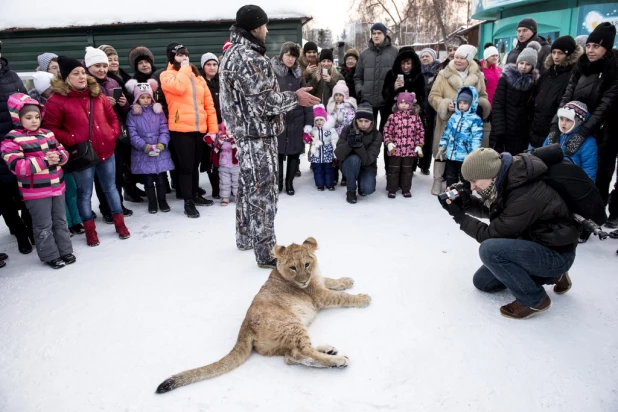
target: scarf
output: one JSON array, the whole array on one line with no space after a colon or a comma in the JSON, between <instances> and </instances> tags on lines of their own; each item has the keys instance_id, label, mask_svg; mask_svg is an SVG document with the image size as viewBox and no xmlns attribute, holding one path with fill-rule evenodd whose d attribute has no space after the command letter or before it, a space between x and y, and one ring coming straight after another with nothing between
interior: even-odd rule
<instances>
[{"instance_id":1,"label":"scarf","mask_svg":"<svg viewBox=\"0 0 618 412\"><path fill-rule=\"evenodd\" d=\"M469 72L469 65L463 72L458 70L457 71L462 80L462 81L466 82L465 81L468 76Z\"/></svg>"},{"instance_id":2,"label":"scarf","mask_svg":"<svg viewBox=\"0 0 618 412\"><path fill-rule=\"evenodd\" d=\"M479 192L477 192L481 197L483 200L484 205L489 209L490 209L491 205L494 203L498 196L498 193L497 188L495 184L495 179L487 188Z\"/></svg>"}]
</instances>

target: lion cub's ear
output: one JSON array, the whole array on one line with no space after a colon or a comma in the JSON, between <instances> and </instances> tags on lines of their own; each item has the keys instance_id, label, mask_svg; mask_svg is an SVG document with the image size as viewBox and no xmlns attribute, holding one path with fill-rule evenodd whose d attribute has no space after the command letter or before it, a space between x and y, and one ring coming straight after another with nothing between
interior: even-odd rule
<instances>
[{"instance_id":1,"label":"lion cub's ear","mask_svg":"<svg viewBox=\"0 0 618 412\"><path fill-rule=\"evenodd\" d=\"M285 246L277 245L275 245L272 252L273 252L273 256L276 258L280 258L285 250L286 248Z\"/></svg>"},{"instance_id":2,"label":"lion cub's ear","mask_svg":"<svg viewBox=\"0 0 618 412\"><path fill-rule=\"evenodd\" d=\"M309 250L314 251L318 249L318 245L316 240L312 237L308 237L303 243L303 245L307 247Z\"/></svg>"}]
</instances>

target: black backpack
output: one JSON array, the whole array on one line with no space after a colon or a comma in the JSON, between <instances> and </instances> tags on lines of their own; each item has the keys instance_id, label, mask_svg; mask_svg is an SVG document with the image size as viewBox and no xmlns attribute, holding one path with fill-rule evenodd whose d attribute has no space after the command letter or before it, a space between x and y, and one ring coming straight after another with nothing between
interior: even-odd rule
<instances>
[{"instance_id":1,"label":"black backpack","mask_svg":"<svg viewBox=\"0 0 618 412\"><path fill-rule=\"evenodd\" d=\"M564 155L560 145L556 143L531 151L530 154L524 153L520 155L528 165L530 163L528 156L533 155L537 157L545 163L548 168L547 172L542 175L541 179L557 191L564 200L571 211L593 221L600 226L606 222L607 218L605 210L605 206L598 190L594 183L582 168L569 161L564 159Z\"/></svg>"}]
</instances>

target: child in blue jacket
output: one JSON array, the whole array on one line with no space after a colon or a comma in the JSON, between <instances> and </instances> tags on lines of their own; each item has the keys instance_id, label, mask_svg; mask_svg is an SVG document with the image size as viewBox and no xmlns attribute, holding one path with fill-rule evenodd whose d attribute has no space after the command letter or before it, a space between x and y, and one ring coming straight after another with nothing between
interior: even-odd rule
<instances>
[{"instance_id":1,"label":"child in blue jacket","mask_svg":"<svg viewBox=\"0 0 618 412\"><path fill-rule=\"evenodd\" d=\"M570 139L579 131L582 125L589 116L589 113L586 104L578 101L571 101L557 111L560 132L559 141L549 141L549 137L545 139L544 146L555 143L559 143L564 153L565 152ZM579 149L571 156L566 159L581 167L592 180L595 181L598 167L598 148L594 137L590 136L581 144Z\"/></svg>"},{"instance_id":2,"label":"child in blue jacket","mask_svg":"<svg viewBox=\"0 0 618 412\"><path fill-rule=\"evenodd\" d=\"M468 86L463 86L458 91L456 100L455 111L449 119L439 143L436 159L442 161L446 160L446 181L447 187L461 181L465 183L461 173L461 169L463 162L469 153L481 147L483 136L483 120L476 114L479 97L478 92L474 87Z\"/></svg>"}]
</instances>

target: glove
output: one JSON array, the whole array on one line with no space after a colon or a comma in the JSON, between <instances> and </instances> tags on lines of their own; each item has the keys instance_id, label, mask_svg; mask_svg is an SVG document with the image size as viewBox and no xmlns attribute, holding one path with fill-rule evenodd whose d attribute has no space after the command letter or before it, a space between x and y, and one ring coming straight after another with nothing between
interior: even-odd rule
<instances>
[{"instance_id":1,"label":"glove","mask_svg":"<svg viewBox=\"0 0 618 412\"><path fill-rule=\"evenodd\" d=\"M362 133L361 133L357 131L348 135L347 139L348 145L352 148L360 148L363 144L363 140Z\"/></svg>"},{"instance_id":2,"label":"glove","mask_svg":"<svg viewBox=\"0 0 618 412\"><path fill-rule=\"evenodd\" d=\"M418 156L420 158L421 158L425 155L423 153L422 146L418 145L419 146L416 146L414 150Z\"/></svg>"},{"instance_id":3,"label":"glove","mask_svg":"<svg viewBox=\"0 0 618 412\"><path fill-rule=\"evenodd\" d=\"M465 213L461 206L455 202L447 202L448 199L442 200L438 197L439 201L444 209L452 216L456 223L460 224L463 220L465 216Z\"/></svg>"},{"instance_id":4,"label":"glove","mask_svg":"<svg viewBox=\"0 0 618 412\"><path fill-rule=\"evenodd\" d=\"M157 145L149 145L147 144L144 149L145 153L152 157L157 156L159 155L160 151Z\"/></svg>"},{"instance_id":5,"label":"glove","mask_svg":"<svg viewBox=\"0 0 618 412\"><path fill-rule=\"evenodd\" d=\"M207 134L203 137L203 141L208 145L212 147L213 143L214 144L216 137L214 134L209 134L211 133Z\"/></svg>"},{"instance_id":6,"label":"glove","mask_svg":"<svg viewBox=\"0 0 618 412\"><path fill-rule=\"evenodd\" d=\"M436 160L443 161L445 161L445 148L441 147L438 151L436 155Z\"/></svg>"},{"instance_id":7,"label":"glove","mask_svg":"<svg viewBox=\"0 0 618 412\"><path fill-rule=\"evenodd\" d=\"M157 146L160 152L161 151L165 150L165 145L161 143L160 143L158 144L157 145Z\"/></svg>"},{"instance_id":8,"label":"glove","mask_svg":"<svg viewBox=\"0 0 618 412\"><path fill-rule=\"evenodd\" d=\"M305 125L303 131L303 139L305 143L311 143L312 139L311 133L313 129L312 126L308 125Z\"/></svg>"},{"instance_id":9,"label":"glove","mask_svg":"<svg viewBox=\"0 0 618 412\"><path fill-rule=\"evenodd\" d=\"M391 142L390 141L387 145L387 149L389 153L391 153L395 152L396 148L396 146Z\"/></svg>"},{"instance_id":10,"label":"glove","mask_svg":"<svg viewBox=\"0 0 618 412\"><path fill-rule=\"evenodd\" d=\"M548 137L548 144L558 143L559 141L560 132L559 128L558 123L552 123Z\"/></svg>"},{"instance_id":11,"label":"glove","mask_svg":"<svg viewBox=\"0 0 618 412\"><path fill-rule=\"evenodd\" d=\"M344 118L343 114L342 113L338 113L336 119L339 122L343 122Z\"/></svg>"},{"instance_id":12,"label":"glove","mask_svg":"<svg viewBox=\"0 0 618 412\"><path fill-rule=\"evenodd\" d=\"M578 132L569 139L566 145L565 154L565 156L573 156L579 149L586 138L587 137L580 132Z\"/></svg>"}]
</instances>

